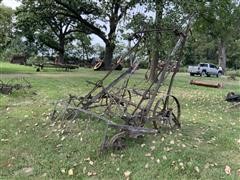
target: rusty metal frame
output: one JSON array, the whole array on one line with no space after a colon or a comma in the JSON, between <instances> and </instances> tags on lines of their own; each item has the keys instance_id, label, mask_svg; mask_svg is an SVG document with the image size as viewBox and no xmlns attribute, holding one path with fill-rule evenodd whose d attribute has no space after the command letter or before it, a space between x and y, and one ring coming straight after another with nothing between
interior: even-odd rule
<instances>
[{"instance_id":1,"label":"rusty metal frame","mask_svg":"<svg viewBox=\"0 0 240 180\"><path fill-rule=\"evenodd\" d=\"M171 130L175 128L180 128L180 124L179 120L181 112L180 108L180 104L176 97L171 94L173 83L180 66L180 57L193 21L193 16L188 21L184 31L178 34L179 35L179 39L169 55L161 69L159 69L157 83L153 82L149 86L139 97L139 103L134 103L131 99L131 93L127 86L130 78L137 69L139 63L134 63L126 70L108 85L104 86L103 83L118 65L120 63L130 54L137 49L145 33L150 31L145 30L138 35L138 41L133 48L130 49L126 54L121 57L116 65L100 80L95 83L88 82L94 86L85 97L79 97L70 95L69 99L63 105L59 111L56 106L52 114L52 120L75 119L82 113L92 116L105 122L107 126L106 129L104 140L101 146L101 150L105 150L111 148L117 148L124 147L122 140L128 137L136 138L136 137L141 136L147 133L152 134L159 132L163 126L167 126ZM159 90L162 86L164 82L171 72L173 72L171 76L170 81L166 95L159 99L157 98ZM93 108L101 106L105 108L104 113L110 112L110 116L108 118L103 114L98 114L92 110ZM116 93L112 92L116 84L125 79L126 80L123 87ZM119 124L111 121L111 114L123 120L125 124ZM116 134L110 138L107 133L110 127L116 129ZM109 110L114 107L123 110L120 114ZM149 122L153 124L153 128L149 128L143 127ZM100 89L101 90L94 95L92 94ZM171 101L175 107L170 105ZM125 97L126 91L128 95ZM60 111L61 115L57 115ZM132 107L130 111L130 106Z\"/></svg>"}]
</instances>

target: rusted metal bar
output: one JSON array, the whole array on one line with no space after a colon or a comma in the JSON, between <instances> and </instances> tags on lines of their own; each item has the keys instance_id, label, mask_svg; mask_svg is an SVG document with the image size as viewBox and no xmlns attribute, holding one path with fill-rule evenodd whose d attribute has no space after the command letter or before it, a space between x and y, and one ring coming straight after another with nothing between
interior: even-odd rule
<instances>
[{"instance_id":1,"label":"rusted metal bar","mask_svg":"<svg viewBox=\"0 0 240 180\"><path fill-rule=\"evenodd\" d=\"M82 112L89 115L94 117L105 122L109 127L117 128L118 129L128 131L132 133L148 133L153 134L158 132L157 130L148 128L139 127L135 127L127 125L121 125L117 124L110 120L102 116L98 115L99 114L80 108L72 107L68 107L68 109L70 109L74 111L81 112ZM76 114L75 116L77 116Z\"/></svg>"}]
</instances>

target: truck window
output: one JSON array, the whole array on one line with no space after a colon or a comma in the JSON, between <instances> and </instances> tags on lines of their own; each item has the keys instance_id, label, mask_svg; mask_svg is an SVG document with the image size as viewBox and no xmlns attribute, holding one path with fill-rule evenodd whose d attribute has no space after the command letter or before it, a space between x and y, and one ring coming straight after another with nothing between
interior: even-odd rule
<instances>
[{"instance_id":1,"label":"truck window","mask_svg":"<svg viewBox=\"0 0 240 180\"><path fill-rule=\"evenodd\" d=\"M210 68L212 68L216 69L218 68L214 65L210 64Z\"/></svg>"},{"instance_id":2,"label":"truck window","mask_svg":"<svg viewBox=\"0 0 240 180\"><path fill-rule=\"evenodd\" d=\"M208 67L208 64L200 64L200 67Z\"/></svg>"}]
</instances>

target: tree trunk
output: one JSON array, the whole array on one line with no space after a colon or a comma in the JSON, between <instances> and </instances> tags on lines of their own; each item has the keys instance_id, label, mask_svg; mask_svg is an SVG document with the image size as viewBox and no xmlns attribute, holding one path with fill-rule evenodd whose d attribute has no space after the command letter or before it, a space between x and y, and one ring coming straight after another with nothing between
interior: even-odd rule
<instances>
[{"instance_id":1,"label":"tree trunk","mask_svg":"<svg viewBox=\"0 0 240 180\"><path fill-rule=\"evenodd\" d=\"M156 82L157 80L157 67L160 55L159 57L159 55L161 47L161 34L159 32L155 32L154 39L154 46L152 48L153 50L152 55L152 59L150 63L150 71L149 80L153 82ZM156 9L155 24L155 28L157 29L162 26L161 25L163 11L164 5L164 0L155 0Z\"/></svg>"},{"instance_id":2,"label":"tree trunk","mask_svg":"<svg viewBox=\"0 0 240 180\"><path fill-rule=\"evenodd\" d=\"M113 57L113 53L115 48L115 44L111 43L106 43L104 58L104 68L105 70L109 70L111 69L111 65Z\"/></svg>"},{"instance_id":3,"label":"tree trunk","mask_svg":"<svg viewBox=\"0 0 240 180\"><path fill-rule=\"evenodd\" d=\"M226 54L226 49L225 44L223 40L224 39L220 39L218 45L218 64L221 68L222 67L224 73L226 69L226 63L227 59Z\"/></svg>"},{"instance_id":4,"label":"tree trunk","mask_svg":"<svg viewBox=\"0 0 240 180\"><path fill-rule=\"evenodd\" d=\"M64 52L60 51L59 54L59 58L58 59L59 63L64 64L65 64L64 57Z\"/></svg>"},{"instance_id":5,"label":"tree trunk","mask_svg":"<svg viewBox=\"0 0 240 180\"><path fill-rule=\"evenodd\" d=\"M65 64L64 56L65 52L65 39L62 37L60 37L59 41L60 45L59 43L60 47L59 52L59 62L63 64Z\"/></svg>"}]
</instances>

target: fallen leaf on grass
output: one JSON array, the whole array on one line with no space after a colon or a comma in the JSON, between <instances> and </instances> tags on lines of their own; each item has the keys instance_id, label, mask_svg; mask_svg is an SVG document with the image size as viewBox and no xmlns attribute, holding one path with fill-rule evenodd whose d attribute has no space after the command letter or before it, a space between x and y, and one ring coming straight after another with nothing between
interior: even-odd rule
<instances>
[{"instance_id":1,"label":"fallen leaf on grass","mask_svg":"<svg viewBox=\"0 0 240 180\"><path fill-rule=\"evenodd\" d=\"M147 163L145 166L146 169L149 168L149 164Z\"/></svg>"},{"instance_id":2,"label":"fallen leaf on grass","mask_svg":"<svg viewBox=\"0 0 240 180\"><path fill-rule=\"evenodd\" d=\"M227 164L225 167L225 172L227 175L231 175L231 169Z\"/></svg>"},{"instance_id":3,"label":"fallen leaf on grass","mask_svg":"<svg viewBox=\"0 0 240 180\"><path fill-rule=\"evenodd\" d=\"M167 158L164 154L163 159L166 160L167 160Z\"/></svg>"},{"instance_id":4,"label":"fallen leaf on grass","mask_svg":"<svg viewBox=\"0 0 240 180\"><path fill-rule=\"evenodd\" d=\"M196 166L194 167L195 171L199 173L200 172L199 167Z\"/></svg>"},{"instance_id":5,"label":"fallen leaf on grass","mask_svg":"<svg viewBox=\"0 0 240 180\"><path fill-rule=\"evenodd\" d=\"M164 147L164 151L168 152L172 150L172 148L166 147Z\"/></svg>"},{"instance_id":6,"label":"fallen leaf on grass","mask_svg":"<svg viewBox=\"0 0 240 180\"><path fill-rule=\"evenodd\" d=\"M86 158L85 157L84 161L91 161L90 157Z\"/></svg>"},{"instance_id":7,"label":"fallen leaf on grass","mask_svg":"<svg viewBox=\"0 0 240 180\"><path fill-rule=\"evenodd\" d=\"M6 139L1 139L1 142L8 142L10 140Z\"/></svg>"},{"instance_id":8,"label":"fallen leaf on grass","mask_svg":"<svg viewBox=\"0 0 240 180\"><path fill-rule=\"evenodd\" d=\"M46 177L47 175L47 173L44 173L40 176L42 177Z\"/></svg>"},{"instance_id":9,"label":"fallen leaf on grass","mask_svg":"<svg viewBox=\"0 0 240 180\"><path fill-rule=\"evenodd\" d=\"M111 157L116 157L116 154L112 153L111 152Z\"/></svg>"},{"instance_id":10,"label":"fallen leaf on grass","mask_svg":"<svg viewBox=\"0 0 240 180\"><path fill-rule=\"evenodd\" d=\"M92 167L94 163L93 161L89 161L89 163Z\"/></svg>"},{"instance_id":11,"label":"fallen leaf on grass","mask_svg":"<svg viewBox=\"0 0 240 180\"><path fill-rule=\"evenodd\" d=\"M151 153L147 153L146 152L145 157L151 157Z\"/></svg>"},{"instance_id":12,"label":"fallen leaf on grass","mask_svg":"<svg viewBox=\"0 0 240 180\"><path fill-rule=\"evenodd\" d=\"M240 178L240 169L237 170L237 174Z\"/></svg>"},{"instance_id":13,"label":"fallen leaf on grass","mask_svg":"<svg viewBox=\"0 0 240 180\"><path fill-rule=\"evenodd\" d=\"M65 174L66 172L66 170L65 169L61 169L61 173Z\"/></svg>"},{"instance_id":14,"label":"fallen leaf on grass","mask_svg":"<svg viewBox=\"0 0 240 180\"><path fill-rule=\"evenodd\" d=\"M73 174L73 169L69 169L68 171L68 175L71 176L73 176L74 172Z\"/></svg>"},{"instance_id":15,"label":"fallen leaf on grass","mask_svg":"<svg viewBox=\"0 0 240 180\"><path fill-rule=\"evenodd\" d=\"M16 172L15 171L15 175L20 175L29 176L33 175L33 168L31 167L26 167L22 169Z\"/></svg>"},{"instance_id":16,"label":"fallen leaf on grass","mask_svg":"<svg viewBox=\"0 0 240 180\"><path fill-rule=\"evenodd\" d=\"M96 176L98 174L95 172L89 172L88 171L87 176Z\"/></svg>"},{"instance_id":17,"label":"fallen leaf on grass","mask_svg":"<svg viewBox=\"0 0 240 180\"><path fill-rule=\"evenodd\" d=\"M204 167L206 169L208 169L210 165L209 163L206 163Z\"/></svg>"},{"instance_id":18,"label":"fallen leaf on grass","mask_svg":"<svg viewBox=\"0 0 240 180\"><path fill-rule=\"evenodd\" d=\"M155 150L155 146L152 146L150 147L151 151Z\"/></svg>"},{"instance_id":19,"label":"fallen leaf on grass","mask_svg":"<svg viewBox=\"0 0 240 180\"><path fill-rule=\"evenodd\" d=\"M84 167L83 170L83 174L87 173L86 172L86 167Z\"/></svg>"},{"instance_id":20,"label":"fallen leaf on grass","mask_svg":"<svg viewBox=\"0 0 240 180\"><path fill-rule=\"evenodd\" d=\"M124 174L125 178L129 178L129 177L131 173L131 171L125 171Z\"/></svg>"},{"instance_id":21,"label":"fallen leaf on grass","mask_svg":"<svg viewBox=\"0 0 240 180\"><path fill-rule=\"evenodd\" d=\"M184 144L182 144L182 147L185 148L187 146Z\"/></svg>"}]
</instances>

